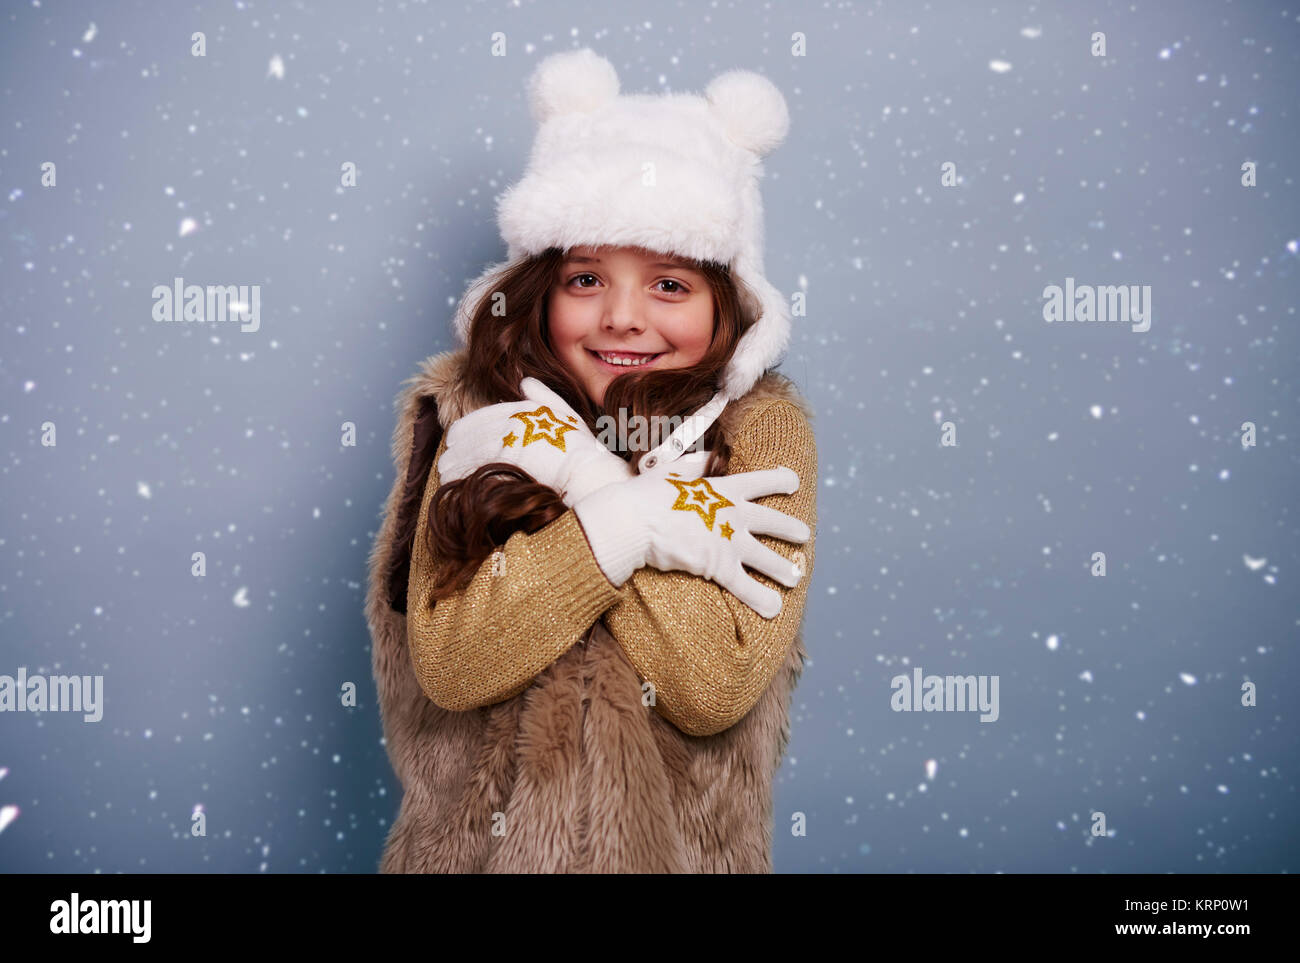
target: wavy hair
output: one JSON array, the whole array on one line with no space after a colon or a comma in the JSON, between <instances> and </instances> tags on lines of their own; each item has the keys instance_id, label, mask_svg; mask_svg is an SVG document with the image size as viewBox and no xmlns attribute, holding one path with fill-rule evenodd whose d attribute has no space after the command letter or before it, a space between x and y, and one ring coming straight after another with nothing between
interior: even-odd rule
<instances>
[{"instance_id":1,"label":"wavy hair","mask_svg":"<svg viewBox=\"0 0 1300 963\"><path fill-rule=\"evenodd\" d=\"M567 252L554 247L503 269L493 281L471 317L463 378L475 396L501 402L524 400L518 386L523 377L535 377L566 401L596 434L601 415L617 416L619 409L655 425L655 418L685 417L714 396L741 336L757 318L758 304L747 287L735 280L727 267L713 262L685 260L705 277L713 294L714 314L711 342L702 359L691 368L633 371L618 375L607 385L602 406L591 402L582 385L554 354L548 332L547 302L552 286L556 283ZM437 567L427 601L433 603L466 588L486 559L516 531L533 534L568 510L559 493L507 462L484 464L467 477L441 485L431 498L424 538ZM418 423L411 463L399 509L398 547L390 563L389 592L393 607L404 613L411 551L424 486L441 434L433 411L424 412ZM731 453L716 419L700 441L700 449L710 451L704 475L725 475ZM616 453L635 466L654 439L641 448L634 433ZM505 317L492 314L496 294L504 295Z\"/></svg>"}]
</instances>

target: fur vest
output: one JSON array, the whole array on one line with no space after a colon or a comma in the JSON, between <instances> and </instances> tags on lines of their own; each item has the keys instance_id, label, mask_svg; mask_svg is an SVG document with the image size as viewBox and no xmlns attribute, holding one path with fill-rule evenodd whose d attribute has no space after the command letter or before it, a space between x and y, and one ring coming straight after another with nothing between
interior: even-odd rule
<instances>
[{"instance_id":1,"label":"fur vest","mask_svg":"<svg viewBox=\"0 0 1300 963\"><path fill-rule=\"evenodd\" d=\"M428 699L416 679L408 651L405 597L410 548L396 544L407 512L418 512L424 484L444 429L464 414L488 402L470 396L460 376L465 348L429 357L397 398L399 415L392 446L396 478L370 558L366 612L386 748L403 792L400 811L389 832L379 869L385 873L684 872L771 872L772 782L789 740L788 706L806 657L800 628L780 670L753 709L730 729L705 737L688 736L641 702L641 681L602 619L518 695L500 703L463 712L447 712ZM727 406L718 418L725 437L732 440L753 405L775 397L795 401L812 421L808 406L787 377L768 371L747 395ZM495 813L513 824L554 826L539 845L537 834L492 834Z\"/></svg>"}]
</instances>

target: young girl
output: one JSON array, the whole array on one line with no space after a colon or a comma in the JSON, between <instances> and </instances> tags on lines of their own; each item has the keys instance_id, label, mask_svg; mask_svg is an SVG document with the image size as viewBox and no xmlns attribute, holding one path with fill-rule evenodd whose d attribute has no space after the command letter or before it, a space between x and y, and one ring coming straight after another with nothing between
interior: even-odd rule
<instances>
[{"instance_id":1,"label":"young girl","mask_svg":"<svg viewBox=\"0 0 1300 963\"><path fill-rule=\"evenodd\" d=\"M367 607L386 743L405 795L381 862L382 872L770 872L773 779L788 742L788 706L805 655L800 626L812 566L817 458L809 408L789 380L771 370L788 343L789 309L762 274L761 158L785 138L789 119L780 91L759 75L737 70L715 78L704 95L620 96L614 67L588 49L548 57L530 78L530 101L540 127L527 174L498 204L509 256L470 285L456 314L461 349L431 357L403 393L392 449L398 473L371 559ZM685 418L666 440L643 428L663 415Z\"/></svg>"}]
</instances>

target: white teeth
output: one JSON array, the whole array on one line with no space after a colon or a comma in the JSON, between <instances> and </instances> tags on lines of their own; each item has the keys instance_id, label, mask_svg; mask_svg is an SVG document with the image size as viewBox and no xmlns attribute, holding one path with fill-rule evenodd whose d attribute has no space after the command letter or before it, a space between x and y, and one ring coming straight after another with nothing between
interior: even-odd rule
<instances>
[{"instance_id":1,"label":"white teeth","mask_svg":"<svg viewBox=\"0 0 1300 963\"><path fill-rule=\"evenodd\" d=\"M622 359L606 355L599 352L595 352L602 360L614 365L629 366L639 366L645 364L654 359L658 355L652 355L636 359Z\"/></svg>"}]
</instances>

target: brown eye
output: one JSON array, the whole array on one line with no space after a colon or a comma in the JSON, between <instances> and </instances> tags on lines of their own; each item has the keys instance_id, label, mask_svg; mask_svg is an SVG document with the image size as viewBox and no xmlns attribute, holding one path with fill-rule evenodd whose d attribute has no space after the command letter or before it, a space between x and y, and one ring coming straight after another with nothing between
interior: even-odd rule
<instances>
[{"instance_id":1,"label":"brown eye","mask_svg":"<svg viewBox=\"0 0 1300 963\"><path fill-rule=\"evenodd\" d=\"M588 273L584 273L575 276L574 278L570 279L570 284L582 278L591 278L595 281L595 275ZM578 285L582 287L586 285Z\"/></svg>"},{"instance_id":2,"label":"brown eye","mask_svg":"<svg viewBox=\"0 0 1300 963\"><path fill-rule=\"evenodd\" d=\"M678 282L672 279L665 279L657 283L675 285L675 290L666 291L665 293L685 293L685 288Z\"/></svg>"}]
</instances>

